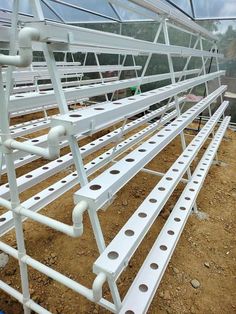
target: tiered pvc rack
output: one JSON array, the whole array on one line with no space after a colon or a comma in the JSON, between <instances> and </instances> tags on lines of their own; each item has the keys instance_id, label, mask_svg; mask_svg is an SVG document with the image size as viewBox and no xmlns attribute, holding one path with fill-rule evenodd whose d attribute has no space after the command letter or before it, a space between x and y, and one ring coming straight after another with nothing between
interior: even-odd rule
<instances>
[{"instance_id":1,"label":"tiered pvc rack","mask_svg":"<svg viewBox=\"0 0 236 314\"><path fill-rule=\"evenodd\" d=\"M0 234L2 235L15 227L17 244L16 249L1 241L0 249L19 261L22 293L0 280L0 288L23 304L24 313L28 313L32 310L38 313L49 313L49 311L31 299L29 291L28 265L114 313L145 313L149 307L190 213L197 210L196 200L231 118L223 116L228 104L222 96L227 87L220 84L220 78L225 72L219 70L218 59L222 57L216 50L216 37L187 19L180 19L181 27L170 23L179 19L176 13L150 1L141 1L150 9L160 14L160 24L153 42L146 41L57 23L44 21L40 1L34 0L32 4L36 21L25 23L19 31L16 27L18 1L14 1L14 8L11 33L8 28L2 26L1 41L10 50L11 56L0 56L0 63L4 66L0 78L0 93L1 151L4 158L1 173L7 172L9 182L0 187L0 205L8 209L0 218ZM96 274L92 287L88 288L27 255L24 239L23 224L24 219L30 219L73 237L80 237L83 233L83 213L88 212L99 253L99 257L94 262L92 271ZM116 193L140 171L149 171L144 166L178 136L181 137L183 152L166 173L150 172L162 178L110 243L106 247L103 233L97 212L112 202ZM179 182L184 182L186 186L123 300L122 301L116 282L135 252ZM128 56L146 55L147 60L141 71L141 75L133 78L121 80L119 73L127 68L122 64L113 66L114 70L118 71L118 76L111 80L105 80L101 73L112 66L100 66L96 52ZM71 211L73 224L69 225L41 214L40 210L74 187L80 185L74 196L75 207ZM9 127L9 113L19 112L25 114L57 104L59 114ZM56 63L53 51L62 51L71 53L79 51L94 53L98 63L96 68L77 63ZM25 201L20 203L19 194L27 189L73 165L76 170ZM196 41L193 47L181 47L170 44L168 31L170 26L195 35ZM187 147L183 130L206 109L211 117ZM153 54L163 54L168 56L169 73L146 76L146 70ZM183 94L201 84L205 84L207 96L184 112L179 108L186 100ZM16 177L15 169L41 157L52 161L20 177ZM121 121L123 125L81 147L77 144L79 139L86 137ZM105 94L106 101L70 111L67 104L89 98ZM171 85L139 93L142 85L171 78ZM211 133L213 138L195 170L192 174L190 166ZM114 92L137 85L136 93L132 96L114 100ZM101 79L81 84L80 75L89 71L99 71ZM84 157L113 142L113 146L86 164L82 161ZM182 72L174 72L172 56L186 58L186 63ZM34 47L44 52L45 63L32 63L32 54ZM48 134L22 141L18 138L50 127ZM201 58L202 64L201 69L187 69L192 56ZM207 74L206 63L209 58L215 58L218 71ZM112 301L105 300L102 289L106 281L109 285ZM19 52L18 56L12 45L8 46L9 34L12 39L18 39ZM208 89L208 82L217 78L219 85L211 94ZM79 78L67 85L60 80L66 75ZM51 83L40 87L37 83L38 77L51 79ZM150 107L164 100L168 100L167 104L149 112ZM203 51L203 39L212 43L212 50ZM105 166L109 166L90 182L89 176ZM212 115L211 106L219 98L222 103ZM60 149L69 145L71 152L60 157ZM24 79L30 83L22 89L19 82L24 72ZM165 44L158 43L158 38L163 30L165 40ZM134 63L130 68L136 71L141 68ZM143 113L142 117L128 120L139 113ZM115 157L121 156L126 151L125 156L116 161ZM136 134L125 136L130 132L135 130ZM170 21L165 20L167 12ZM22 71L21 67L31 67ZM16 84L12 87L13 79ZM187 179L183 178L187 172ZM189 75L195 77L185 78Z\"/></svg>"}]
</instances>

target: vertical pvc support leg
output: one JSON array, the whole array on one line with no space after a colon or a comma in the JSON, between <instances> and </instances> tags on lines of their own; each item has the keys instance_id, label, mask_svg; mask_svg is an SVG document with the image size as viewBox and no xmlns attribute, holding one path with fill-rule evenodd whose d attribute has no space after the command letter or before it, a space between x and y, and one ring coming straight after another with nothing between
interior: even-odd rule
<instances>
[{"instance_id":1,"label":"vertical pvc support leg","mask_svg":"<svg viewBox=\"0 0 236 314\"><path fill-rule=\"evenodd\" d=\"M52 82L56 97L57 102L59 106L61 113L68 113L68 108L67 104L59 76L57 72L56 64L53 52L52 52L47 44L43 44L43 49L49 72ZM81 185L86 184L88 181L84 168L78 144L75 137L69 137L70 146L78 173L83 182L81 182ZM105 243L100 223L96 211L89 209L88 211L91 223L95 237L98 248L100 253L105 249ZM121 305L120 297L116 283L109 280L108 282L112 295L112 297L118 310ZM44 19L42 8L39 0L32 1L34 13L34 16L41 20Z\"/></svg>"},{"instance_id":2,"label":"vertical pvc support leg","mask_svg":"<svg viewBox=\"0 0 236 314\"><path fill-rule=\"evenodd\" d=\"M27 265L22 261L22 257L26 254L24 240L23 229L22 218L20 214L13 214L15 228L16 234L16 238L18 253L18 257L20 270L21 282L23 298L23 302L24 314L30 314L31 312L30 308L27 307L26 303L30 298L29 289L28 276ZM5 150L5 159L10 192L11 205L13 209L19 205L20 205L19 195L17 187L16 176L13 157L12 150ZM8 115L8 100L6 97L3 86L2 73L1 67L0 69L0 89L1 109L0 122L2 133L1 137L3 142L10 138L11 138L10 133Z\"/></svg>"}]
</instances>

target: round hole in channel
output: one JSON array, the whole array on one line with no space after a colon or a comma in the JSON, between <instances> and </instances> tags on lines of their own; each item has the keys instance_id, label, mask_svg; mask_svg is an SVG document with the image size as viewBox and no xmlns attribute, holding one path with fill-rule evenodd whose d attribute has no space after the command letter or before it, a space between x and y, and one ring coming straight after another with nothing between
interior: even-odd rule
<instances>
[{"instance_id":1,"label":"round hole in channel","mask_svg":"<svg viewBox=\"0 0 236 314\"><path fill-rule=\"evenodd\" d=\"M24 176L27 178L32 178L34 176L27 174L29 175Z\"/></svg>"},{"instance_id":2,"label":"round hole in channel","mask_svg":"<svg viewBox=\"0 0 236 314\"><path fill-rule=\"evenodd\" d=\"M179 222L181 221L181 219L177 217L176 218L175 216L174 221Z\"/></svg>"},{"instance_id":3,"label":"round hole in channel","mask_svg":"<svg viewBox=\"0 0 236 314\"><path fill-rule=\"evenodd\" d=\"M38 142L40 140L33 139L35 140L31 140L31 142Z\"/></svg>"},{"instance_id":4,"label":"round hole in channel","mask_svg":"<svg viewBox=\"0 0 236 314\"><path fill-rule=\"evenodd\" d=\"M187 155L183 155L183 157L188 158L186 157L190 157Z\"/></svg>"},{"instance_id":5,"label":"round hole in channel","mask_svg":"<svg viewBox=\"0 0 236 314\"><path fill-rule=\"evenodd\" d=\"M123 103L119 102L114 102L113 104L117 105L121 105Z\"/></svg>"},{"instance_id":6,"label":"round hole in channel","mask_svg":"<svg viewBox=\"0 0 236 314\"><path fill-rule=\"evenodd\" d=\"M183 161L179 161L178 164L184 164L184 162Z\"/></svg>"},{"instance_id":7,"label":"round hole in channel","mask_svg":"<svg viewBox=\"0 0 236 314\"><path fill-rule=\"evenodd\" d=\"M41 168L44 170L48 170L50 168L45 166Z\"/></svg>"},{"instance_id":8,"label":"round hole in channel","mask_svg":"<svg viewBox=\"0 0 236 314\"><path fill-rule=\"evenodd\" d=\"M164 135L163 134L159 134L156 136L160 137L164 137Z\"/></svg>"},{"instance_id":9,"label":"round hole in channel","mask_svg":"<svg viewBox=\"0 0 236 314\"><path fill-rule=\"evenodd\" d=\"M185 197L185 200L189 200L188 201L192 199L189 197Z\"/></svg>"},{"instance_id":10,"label":"round hole in channel","mask_svg":"<svg viewBox=\"0 0 236 314\"><path fill-rule=\"evenodd\" d=\"M193 181L194 184L198 184L200 182L196 181Z\"/></svg>"},{"instance_id":11,"label":"round hole in channel","mask_svg":"<svg viewBox=\"0 0 236 314\"><path fill-rule=\"evenodd\" d=\"M167 246L165 245L161 245L160 248L162 251L166 251L167 250Z\"/></svg>"},{"instance_id":12,"label":"round hole in channel","mask_svg":"<svg viewBox=\"0 0 236 314\"><path fill-rule=\"evenodd\" d=\"M47 190L51 191L54 191L54 188L50 188Z\"/></svg>"},{"instance_id":13,"label":"round hole in channel","mask_svg":"<svg viewBox=\"0 0 236 314\"><path fill-rule=\"evenodd\" d=\"M76 176L78 175L74 173L73 175L72 173L72 176ZM85 169L86 169L86 168L85 167Z\"/></svg>"},{"instance_id":14,"label":"round hole in channel","mask_svg":"<svg viewBox=\"0 0 236 314\"><path fill-rule=\"evenodd\" d=\"M173 230L169 230L166 232L170 235L174 235L174 231Z\"/></svg>"},{"instance_id":15,"label":"round hole in channel","mask_svg":"<svg viewBox=\"0 0 236 314\"><path fill-rule=\"evenodd\" d=\"M139 285L139 290L142 292L147 292L148 290L148 286L144 284L140 284L142 285Z\"/></svg>"},{"instance_id":16,"label":"round hole in channel","mask_svg":"<svg viewBox=\"0 0 236 314\"><path fill-rule=\"evenodd\" d=\"M157 201L156 199L152 198L151 199L150 197L149 202L154 203L158 202Z\"/></svg>"},{"instance_id":17,"label":"round hole in channel","mask_svg":"<svg viewBox=\"0 0 236 314\"><path fill-rule=\"evenodd\" d=\"M95 191L96 190L102 189L101 188L101 186L97 184L93 185L92 186L91 184L90 189Z\"/></svg>"},{"instance_id":18,"label":"round hole in channel","mask_svg":"<svg viewBox=\"0 0 236 314\"><path fill-rule=\"evenodd\" d=\"M95 110L103 110L105 109L100 107L98 108L92 108Z\"/></svg>"},{"instance_id":19,"label":"round hole in channel","mask_svg":"<svg viewBox=\"0 0 236 314\"><path fill-rule=\"evenodd\" d=\"M174 179L171 177L166 177L166 180L171 181Z\"/></svg>"},{"instance_id":20,"label":"round hole in channel","mask_svg":"<svg viewBox=\"0 0 236 314\"><path fill-rule=\"evenodd\" d=\"M142 152L146 152L146 149L140 149L137 151Z\"/></svg>"},{"instance_id":21,"label":"round hole in channel","mask_svg":"<svg viewBox=\"0 0 236 314\"><path fill-rule=\"evenodd\" d=\"M121 172L118 170L111 170L110 173L116 175L114 174L119 174Z\"/></svg>"},{"instance_id":22,"label":"round hole in channel","mask_svg":"<svg viewBox=\"0 0 236 314\"><path fill-rule=\"evenodd\" d=\"M165 191L165 188L163 187L159 187L158 190L161 191Z\"/></svg>"},{"instance_id":23,"label":"round hole in channel","mask_svg":"<svg viewBox=\"0 0 236 314\"><path fill-rule=\"evenodd\" d=\"M130 229L128 229L125 231L125 235L130 237L134 235L134 231Z\"/></svg>"},{"instance_id":24,"label":"round hole in channel","mask_svg":"<svg viewBox=\"0 0 236 314\"><path fill-rule=\"evenodd\" d=\"M82 117L82 115L78 114L71 114L68 116L75 118Z\"/></svg>"},{"instance_id":25,"label":"round hole in channel","mask_svg":"<svg viewBox=\"0 0 236 314\"><path fill-rule=\"evenodd\" d=\"M59 163L63 161L64 160L58 159L57 162Z\"/></svg>"},{"instance_id":26,"label":"round hole in channel","mask_svg":"<svg viewBox=\"0 0 236 314\"><path fill-rule=\"evenodd\" d=\"M66 183L66 180L62 180L61 183Z\"/></svg>"},{"instance_id":27,"label":"round hole in channel","mask_svg":"<svg viewBox=\"0 0 236 314\"><path fill-rule=\"evenodd\" d=\"M137 215L141 218L146 218L147 216L147 214L143 212L141 212Z\"/></svg>"},{"instance_id":28,"label":"round hole in channel","mask_svg":"<svg viewBox=\"0 0 236 314\"><path fill-rule=\"evenodd\" d=\"M133 162L135 160L131 158L128 158L124 160L127 162Z\"/></svg>"},{"instance_id":29,"label":"round hole in channel","mask_svg":"<svg viewBox=\"0 0 236 314\"><path fill-rule=\"evenodd\" d=\"M39 200L40 198L41 197L38 196L34 197L34 200Z\"/></svg>"},{"instance_id":30,"label":"round hole in channel","mask_svg":"<svg viewBox=\"0 0 236 314\"><path fill-rule=\"evenodd\" d=\"M6 218L2 218L4 217L0 218L0 222L2 222L6 220Z\"/></svg>"},{"instance_id":31,"label":"round hole in channel","mask_svg":"<svg viewBox=\"0 0 236 314\"><path fill-rule=\"evenodd\" d=\"M114 260L118 258L119 256L119 255L116 251L113 251L109 252L107 256L109 257L107 258Z\"/></svg>"},{"instance_id":32,"label":"round hole in channel","mask_svg":"<svg viewBox=\"0 0 236 314\"><path fill-rule=\"evenodd\" d=\"M182 206L180 206L180 210L186 210L186 207Z\"/></svg>"},{"instance_id":33,"label":"round hole in channel","mask_svg":"<svg viewBox=\"0 0 236 314\"><path fill-rule=\"evenodd\" d=\"M131 310L128 310L124 313L127 314L135 314L135 312Z\"/></svg>"},{"instance_id":34,"label":"round hole in channel","mask_svg":"<svg viewBox=\"0 0 236 314\"><path fill-rule=\"evenodd\" d=\"M189 191L194 192L195 190L196 189L190 188Z\"/></svg>"},{"instance_id":35,"label":"round hole in channel","mask_svg":"<svg viewBox=\"0 0 236 314\"><path fill-rule=\"evenodd\" d=\"M174 172L178 172L180 170L176 168L173 169Z\"/></svg>"},{"instance_id":36,"label":"round hole in channel","mask_svg":"<svg viewBox=\"0 0 236 314\"><path fill-rule=\"evenodd\" d=\"M156 263L151 263L150 266L151 269L156 270L159 268L158 264Z\"/></svg>"},{"instance_id":37,"label":"round hole in channel","mask_svg":"<svg viewBox=\"0 0 236 314\"><path fill-rule=\"evenodd\" d=\"M147 143L152 144L156 144L156 142L154 141L150 141Z\"/></svg>"},{"instance_id":38,"label":"round hole in channel","mask_svg":"<svg viewBox=\"0 0 236 314\"><path fill-rule=\"evenodd\" d=\"M198 177L202 177L202 175L201 174L197 174Z\"/></svg>"}]
</instances>

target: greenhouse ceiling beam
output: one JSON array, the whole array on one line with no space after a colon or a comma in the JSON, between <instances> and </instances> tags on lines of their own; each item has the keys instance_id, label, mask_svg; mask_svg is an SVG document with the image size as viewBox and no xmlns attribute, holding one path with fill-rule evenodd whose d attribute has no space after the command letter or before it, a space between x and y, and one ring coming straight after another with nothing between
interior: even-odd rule
<instances>
[{"instance_id":1,"label":"greenhouse ceiling beam","mask_svg":"<svg viewBox=\"0 0 236 314\"><path fill-rule=\"evenodd\" d=\"M53 43L58 44L72 46L84 46L82 45L100 47L102 53L102 48L123 49L131 51L130 54L134 51L144 54L154 53L155 54L171 54L176 56L185 57L189 56L189 55L198 57L205 56L214 57L218 54L215 52L203 51L187 47L168 45L158 43L154 43L129 37L88 29L66 25L48 21L42 21L38 22L29 22L24 24L36 29L39 33L39 42L43 42L53 44ZM223 58L223 55L219 54L217 55ZM89 47L85 48L89 51Z\"/></svg>"},{"instance_id":2,"label":"greenhouse ceiling beam","mask_svg":"<svg viewBox=\"0 0 236 314\"><path fill-rule=\"evenodd\" d=\"M61 4L68 7L84 12L106 19L116 22L120 22L120 20L110 16L103 14L100 13L92 10L87 9L77 5L73 4L60 0L52 0L50 1L54 2L58 4ZM101 23L103 23L103 21L98 21Z\"/></svg>"},{"instance_id":3,"label":"greenhouse ceiling beam","mask_svg":"<svg viewBox=\"0 0 236 314\"><path fill-rule=\"evenodd\" d=\"M204 37L206 37L215 41L217 41L218 37L214 35L210 32L191 20L184 14L170 6L160 1L148 0L128 0L135 3L143 7L161 15L165 15L166 17L171 19L176 22L185 27L200 34Z\"/></svg>"}]
</instances>

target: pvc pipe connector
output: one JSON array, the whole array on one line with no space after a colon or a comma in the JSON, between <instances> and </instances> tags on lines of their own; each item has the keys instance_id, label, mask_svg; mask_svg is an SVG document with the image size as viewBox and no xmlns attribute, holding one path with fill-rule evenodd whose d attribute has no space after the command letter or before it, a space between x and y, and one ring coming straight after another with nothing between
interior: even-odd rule
<instances>
[{"instance_id":1,"label":"pvc pipe connector","mask_svg":"<svg viewBox=\"0 0 236 314\"><path fill-rule=\"evenodd\" d=\"M80 201L75 207L72 214L73 227L74 231L74 236L77 237L81 236L83 233L83 214L86 210L88 207L88 203L85 201Z\"/></svg>"},{"instance_id":2,"label":"pvc pipe connector","mask_svg":"<svg viewBox=\"0 0 236 314\"><path fill-rule=\"evenodd\" d=\"M95 302L99 302L102 297L102 289L103 285L106 281L106 274L102 272L98 274L93 283L92 289L93 291L93 297Z\"/></svg>"},{"instance_id":3,"label":"pvc pipe connector","mask_svg":"<svg viewBox=\"0 0 236 314\"><path fill-rule=\"evenodd\" d=\"M21 29L19 33L18 40L19 38L19 55L13 56L4 55L0 54L0 65L7 65L19 67L25 67L29 66L32 62L33 56L32 45L32 41L38 41L40 38L40 33L37 29L29 27L24 27L26 28Z\"/></svg>"},{"instance_id":4,"label":"pvc pipe connector","mask_svg":"<svg viewBox=\"0 0 236 314\"><path fill-rule=\"evenodd\" d=\"M64 135L66 135L66 131L65 127L61 126L56 126L51 129L48 134L48 148L44 148L27 144L23 142L19 142L13 139L8 139L3 143L5 147L9 148L10 149L15 149L20 150L43 157L46 159L53 160L59 157L60 157L60 153L59 138Z\"/></svg>"}]
</instances>

